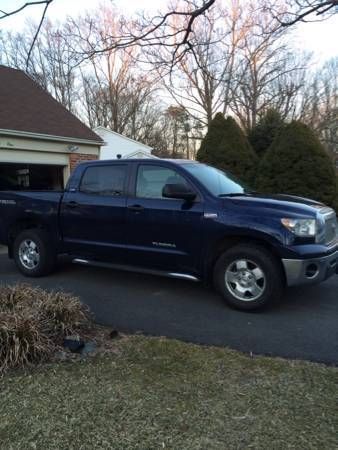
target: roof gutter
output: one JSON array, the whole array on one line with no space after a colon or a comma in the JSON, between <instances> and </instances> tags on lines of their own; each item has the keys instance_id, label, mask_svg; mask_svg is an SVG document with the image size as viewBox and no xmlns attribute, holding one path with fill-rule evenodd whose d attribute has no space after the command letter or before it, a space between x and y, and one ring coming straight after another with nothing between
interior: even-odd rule
<instances>
[{"instance_id":1,"label":"roof gutter","mask_svg":"<svg viewBox=\"0 0 338 450\"><path fill-rule=\"evenodd\" d=\"M2 134L17 137L46 140L56 141L89 145L96 145L103 146L105 141L98 140L80 139L80 138L60 136L45 134L36 133L23 131L4 129L0 129L0 135Z\"/></svg>"}]
</instances>

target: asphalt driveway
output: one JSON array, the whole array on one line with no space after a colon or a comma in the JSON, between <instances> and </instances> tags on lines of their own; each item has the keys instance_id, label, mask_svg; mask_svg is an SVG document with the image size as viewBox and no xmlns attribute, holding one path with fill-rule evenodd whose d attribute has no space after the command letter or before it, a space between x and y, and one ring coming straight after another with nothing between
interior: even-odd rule
<instances>
[{"instance_id":1,"label":"asphalt driveway","mask_svg":"<svg viewBox=\"0 0 338 450\"><path fill-rule=\"evenodd\" d=\"M73 292L89 305L99 323L105 324L122 331L137 332L171 337L197 343L226 346L246 352L310 360L338 365L338 275L317 286L294 288L288 291L284 301L268 311L257 313L246 313L233 310L226 306L220 296L197 283L91 267L78 266L66 261L61 261L57 271L48 277L37 279L26 279L18 273L13 262L9 260L5 254L0 254L0 283L30 282L48 289L62 289Z\"/></svg>"}]
</instances>

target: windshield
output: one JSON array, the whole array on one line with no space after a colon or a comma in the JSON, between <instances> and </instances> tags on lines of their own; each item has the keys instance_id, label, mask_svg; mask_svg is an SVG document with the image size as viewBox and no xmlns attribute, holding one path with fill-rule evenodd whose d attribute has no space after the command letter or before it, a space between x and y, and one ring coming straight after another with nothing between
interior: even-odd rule
<instances>
[{"instance_id":1,"label":"windshield","mask_svg":"<svg viewBox=\"0 0 338 450\"><path fill-rule=\"evenodd\" d=\"M210 166L204 164L192 163L184 164L184 168L190 173L196 177L205 187L208 191L214 195L219 196L235 194L244 194L252 192L247 186L239 180L230 174Z\"/></svg>"}]
</instances>

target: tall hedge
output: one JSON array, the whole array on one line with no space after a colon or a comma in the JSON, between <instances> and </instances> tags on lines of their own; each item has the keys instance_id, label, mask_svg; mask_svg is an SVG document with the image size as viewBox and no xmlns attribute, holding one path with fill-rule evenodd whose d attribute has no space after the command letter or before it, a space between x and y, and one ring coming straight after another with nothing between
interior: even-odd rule
<instances>
[{"instance_id":1,"label":"tall hedge","mask_svg":"<svg viewBox=\"0 0 338 450\"><path fill-rule=\"evenodd\" d=\"M338 176L336 176L336 189L335 198L333 202L333 205L332 205L336 211L338 217Z\"/></svg>"},{"instance_id":2,"label":"tall hedge","mask_svg":"<svg viewBox=\"0 0 338 450\"><path fill-rule=\"evenodd\" d=\"M294 121L289 124L285 125L270 147L261 161L258 175L256 179L256 185L257 189L263 192L278 193L288 193L316 199L329 205L333 205L335 201L336 183L336 177L332 162L319 140L312 130L304 124L297 121Z\"/></svg>"},{"instance_id":3,"label":"tall hedge","mask_svg":"<svg viewBox=\"0 0 338 450\"><path fill-rule=\"evenodd\" d=\"M196 157L199 162L210 163L213 154L216 147L218 147L224 136L224 131L226 122L223 113L217 113L210 123L208 129L207 133L203 139L200 147L197 153Z\"/></svg>"},{"instance_id":4,"label":"tall hedge","mask_svg":"<svg viewBox=\"0 0 338 450\"><path fill-rule=\"evenodd\" d=\"M254 126L248 135L249 142L250 142L254 150L259 157L263 157L265 153L272 143L275 138L280 132L284 125L284 122L279 112L273 109L268 109L265 115L261 117L256 126Z\"/></svg>"},{"instance_id":5,"label":"tall hedge","mask_svg":"<svg viewBox=\"0 0 338 450\"><path fill-rule=\"evenodd\" d=\"M232 117L224 118L223 114L218 113L212 121L205 137L197 154L198 161L207 163L219 168L230 172L244 181L251 183L254 178L257 162L257 158L243 131Z\"/></svg>"}]
</instances>

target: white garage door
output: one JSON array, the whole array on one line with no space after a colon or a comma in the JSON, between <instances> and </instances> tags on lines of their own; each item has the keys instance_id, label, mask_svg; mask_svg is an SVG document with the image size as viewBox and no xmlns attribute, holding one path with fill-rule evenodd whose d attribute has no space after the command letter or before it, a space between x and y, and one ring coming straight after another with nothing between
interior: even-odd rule
<instances>
[{"instance_id":1,"label":"white garage door","mask_svg":"<svg viewBox=\"0 0 338 450\"><path fill-rule=\"evenodd\" d=\"M24 151L12 149L0 149L0 162L17 163L38 164L59 165L64 166L68 166L69 162L69 154L30 151Z\"/></svg>"}]
</instances>

